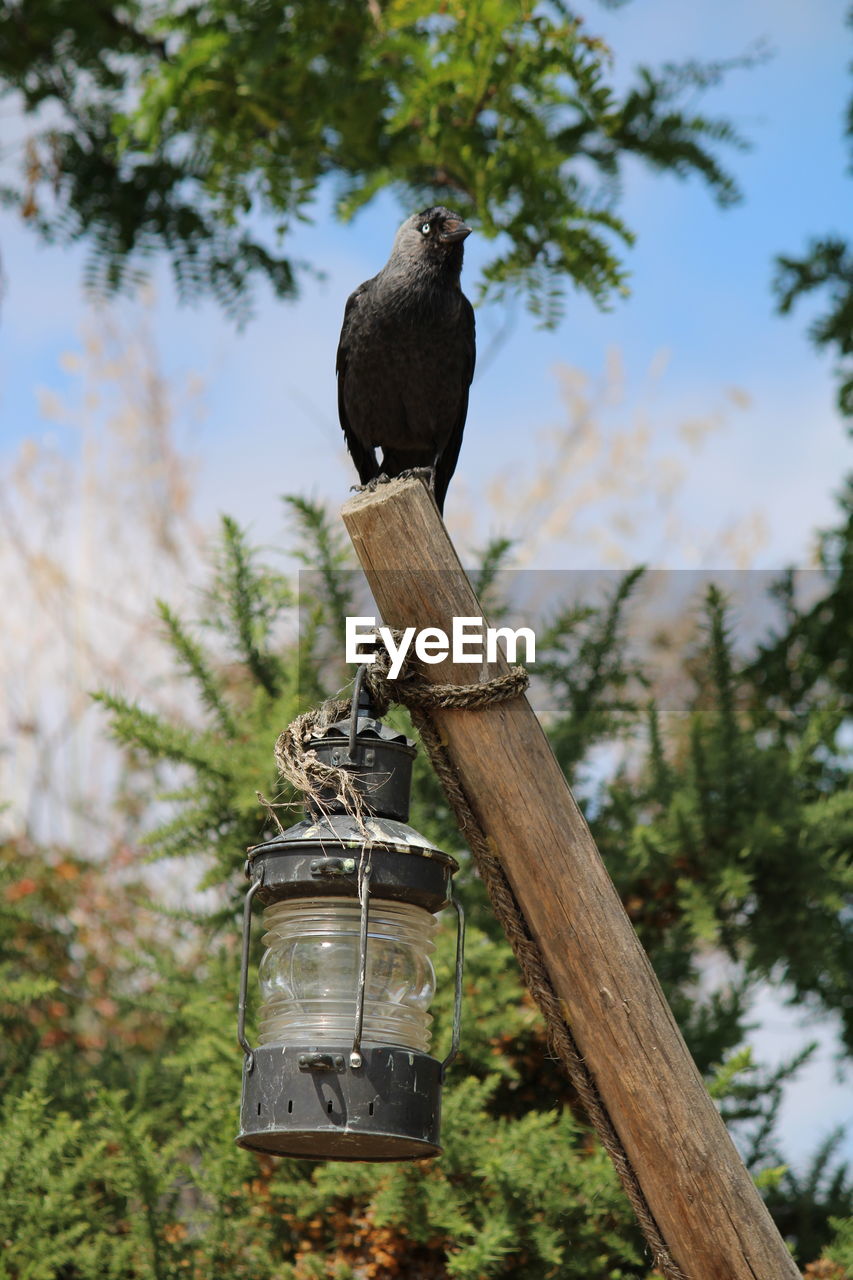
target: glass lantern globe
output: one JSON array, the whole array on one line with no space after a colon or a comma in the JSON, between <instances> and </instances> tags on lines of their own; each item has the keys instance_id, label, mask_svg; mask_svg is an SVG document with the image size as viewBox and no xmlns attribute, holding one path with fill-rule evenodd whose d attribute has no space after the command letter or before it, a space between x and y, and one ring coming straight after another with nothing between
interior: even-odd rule
<instances>
[{"instance_id":1,"label":"glass lantern globe","mask_svg":"<svg viewBox=\"0 0 853 1280\"><path fill-rule=\"evenodd\" d=\"M351 898L334 897L280 901L266 908L264 915L266 949L258 971L262 1002L258 1024L260 1045L311 1042L319 1047L338 1046L351 1037L356 1017L356 994L360 960L361 903ZM435 975L430 958L437 922L433 915L414 904L379 900L371 904L367 929L365 994L361 1043L396 1045L426 1053L429 1049L431 1016L427 1011L435 990Z\"/></svg>"}]
</instances>

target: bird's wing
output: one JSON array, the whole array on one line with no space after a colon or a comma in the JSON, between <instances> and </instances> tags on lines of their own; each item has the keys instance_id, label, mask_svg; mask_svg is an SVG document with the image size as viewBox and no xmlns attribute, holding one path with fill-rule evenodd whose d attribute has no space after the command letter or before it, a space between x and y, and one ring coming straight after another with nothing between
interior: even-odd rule
<instances>
[{"instance_id":1,"label":"bird's wing","mask_svg":"<svg viewBox=\"0 0 853 1280\"><path fill-rule=\"evenodd\" d=\"M359 439L350 422L345 403L345 387L351 330L354 319L357 315L359 303L366 287L363 283L349 297L346 304L341 333L336 358L339 420L344 433L346 443L362 484L366 484L379 475L379 469L374 450L365 446Z\"/></svg>"},{"instance_id":2,"label":"bird's wing","mask_svg":"<svg viewBox=\"0 0 853 1280\"><path fill-rule=\"evenodd\" d=\"M467 298L463 297L463 308L460 326L460 344L466 356L463 366L458 412L450 437L436 464L434 492L439 511L443 513L444 499L458 460L467 415L469 388L473 377L476 357L475 332L475 322L473 308Z\"/></svg>"}]
</instances>

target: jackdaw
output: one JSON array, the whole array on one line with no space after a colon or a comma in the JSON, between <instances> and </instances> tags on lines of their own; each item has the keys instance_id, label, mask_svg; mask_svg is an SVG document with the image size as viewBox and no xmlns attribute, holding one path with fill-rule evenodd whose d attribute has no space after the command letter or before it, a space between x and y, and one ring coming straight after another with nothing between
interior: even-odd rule
<instances>
[{"instance_id":1,"label":"jackdaw","mask_svg":"<svg viewBox=\"0 0 853 1280\"><path fill-rule=\"evenodd\" d=\"M339 419L362 485L366 486L413 471L426 475L441 513L449 481L457 463L468 406L468 393L475 366L475 326L473 308L459 287L464 241L471 230L457 213L436 205L408 218L398 230L388 262L377 275L359 286L347 300L337 356ZM382 448L382 464L378 464L374 449Z\"/></svg>"}]
</instances>

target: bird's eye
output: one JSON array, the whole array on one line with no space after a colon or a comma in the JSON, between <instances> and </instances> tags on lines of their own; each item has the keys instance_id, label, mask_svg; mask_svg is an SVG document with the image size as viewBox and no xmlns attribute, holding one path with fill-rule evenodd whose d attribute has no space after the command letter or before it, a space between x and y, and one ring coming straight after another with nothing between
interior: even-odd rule
<instances>
[{"instance_id":1,"label":"bird's eye","mask_svg":"<svg viewBox=\"0 0 853 1280\"><path fill-rule=\"evenodd\" d=\"M432 226L429 222L425 222L420 228L422 235L428 235Z\"/></svg>"}]
</instances>

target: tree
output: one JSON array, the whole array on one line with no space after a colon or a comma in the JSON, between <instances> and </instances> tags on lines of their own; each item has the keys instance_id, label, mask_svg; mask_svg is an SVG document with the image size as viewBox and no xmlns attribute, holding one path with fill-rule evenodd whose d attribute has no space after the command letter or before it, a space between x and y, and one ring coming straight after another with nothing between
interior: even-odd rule
<instances>
[{"instance_id":1,"label":"tree","mask_svg":"<svg viewBox=\"0 0 853 1280\"><path fill-rule=\"evenodd\" d=\"M240 315L251 278L263 275L281 298L295 296L299 269L287 254L287 236L296 221L308 217L320 186L333 184L338 215L346 219L383 189L394 189L408 206L447 202L476 217L482 233L497 245L485 272L485 289L493 296L520 289L537 315L554 322L567 281L603 303L626 282L619 251L633 236L617 213L621 167L631 155L677 177L700 176L722 205L738 198L737 187L717 157L722 148L743 145L729 122L697 114L682 104L746 59L640 70L635 87L619 95L609 82L610 51L565 0L519 4L512 0L448 0L438 8L429 0L328 0L312 5L275 5L263 0L204 0L190 5L106 2L81 7L71 0L11 0L0 15L0 84L41 125L28 141L21 183L4 188L3 196L43 237L63 243L86 238L91 247L87 283L109 292L134 285L154 251L168 255L180 291L189 298L207 290Z\"/></svg>"}]
</instances>

